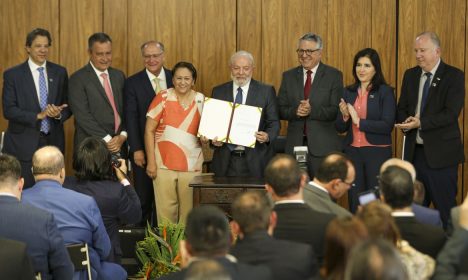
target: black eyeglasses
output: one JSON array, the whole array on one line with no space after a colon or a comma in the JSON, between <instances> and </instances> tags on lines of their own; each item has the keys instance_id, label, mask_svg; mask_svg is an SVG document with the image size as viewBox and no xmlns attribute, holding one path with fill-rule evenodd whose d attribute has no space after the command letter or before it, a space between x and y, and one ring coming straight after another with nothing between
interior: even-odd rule
<instances>
[{"instance_id":1,"label":"black eyeglasses","mask_svg":"<svg viewBox=\"0 0 468 280\"><path fill-rule=\"evenodd\" d=\"M313 53L318 51L322 49L297 49L296 51L298 55L302 56L305 52L306 55L311 56Z\"/></svg>"}]
</instances>

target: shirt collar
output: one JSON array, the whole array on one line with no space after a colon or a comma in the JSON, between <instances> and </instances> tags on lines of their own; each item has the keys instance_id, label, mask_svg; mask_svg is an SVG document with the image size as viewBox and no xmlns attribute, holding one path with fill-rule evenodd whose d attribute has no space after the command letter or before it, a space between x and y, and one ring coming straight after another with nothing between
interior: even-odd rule
<instances>
[{"instance_id":1,"label":"shirt collar","mask_svg":"<svg viewBox=\"0 0 468 280\"><path fill-rule=\"evenodd\" d=\"M281 201L277 201L276 200L275 205L286 204L291 204L298 203L305 204L304 200L279 200Z\"/></svg>"},{"instance_id":2,"label":"shirt collar","mask_svg":"<svg viewBox=\"0 0 468 280\"><path fill-rule=\"evenodd\" d=\"M432 75L433 78L440 64L441 60L440 57L438 61L436 64L431 70L432 71L429 71ZM426 74L424 73L428 73L429 72L425 72L423 69L422 71L422 75L421 73L422 76Z\"/></svg>"},{"instance_id":3,"label":"shirt collar","mask_svg":"<svg viewBox=\"0 0 468 280\"><path fill-rule=\"evenodd\" d=\"M310 185L313 187L317 188L327 193L328 194L329 194L328 190L318 184L313 181L310 181L309 184Z\"/></svg>"},{"instance_id":4,"label":"shirt collar","mask_svg":"<svg viewBox=\"0 0 468 280\"><path fill-rule=\"evenodd\" d=\"M103 73L106 73L109 77L108 69L107 69L104 71L102 71L96 68L91 61L89 62L92 67L97 75L99 76L97 77L101 77L102 72Z\"/></svg>"},{"instance_id":5,"label":"shirt collar","mask_svg":"<svg viewBox=\"0 0 468 280\"><path fill-rule=\"evenodd\" d=\"M37 71L38 68L42 67L46 68L46 65L47 61L46 61L41 65L37 65L37 64L33 62L31 58L28 59L28 64L31 70L31 72L36 71Z\"/></svg>"},{"instance_id":6,"label":"shirt collar","mask_svg":"<svg viewBox=\"0 0 468 280\"><path fill-rule=\"evenodd\" d=\"M241 86L243 93L243 95L247 94L248 92L249 87L251 82L251 78L244 86ZM234 91L238 91L236 90L239 88L239 84L238 86L234 81L233 83Z\"/></svg>"},{"instance_id":7,"label":"shirt collar","mask_svg":"<svg viewBox=\"0 0 468 280\"><path fill-rule=\"evenodd\" d=\"M392 214L393 217L413 217L416 215L412 212L402 211L393 211Z\"/></svg>"},{"instance_id":8,"label":"shirt collar","mask_svg":"<svg viewBox=\"0 0 468 280\"><path fill-rule=\"evenodd\" d=\"M160 79L158 80L165 80L166 78L165 72L163 67L160 72L157 76L152 73L147 69L145 69L149 79L151 80L149 81L153 81L153 79L157 77L158 78Z\"/></svg>"},{"instance_id":9,"label":"shirt collar","mask_svg":"<svg viewBox=\"0 0 468 280\"><path fill-rule=\"evenodd\" d=\"M313 75L316 73L318 68L320 64L320 61L315 67L311 69ZM303 69L303 74L306 75L308 70L304 68Z\"/></svg>"},{"instance_id":10,"label":"shirt collar","mask_svg":"<svg viewBox=\"0 0 468 280\"><path fill-rule=\"evenodd\" d=\"M15 197L17 196L13 194L8 192L0 192L0 196L6 196L13 197L17 199L19 198Z\"/></svg>"}]
</instances>

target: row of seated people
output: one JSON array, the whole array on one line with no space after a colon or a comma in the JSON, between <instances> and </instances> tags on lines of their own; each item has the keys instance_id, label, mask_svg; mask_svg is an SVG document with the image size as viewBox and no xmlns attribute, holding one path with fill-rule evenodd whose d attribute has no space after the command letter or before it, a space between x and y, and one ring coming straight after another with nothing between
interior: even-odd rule
<instances>
[{"instance_id":1,"label":"row of seated people","mask_svg":"<svg viewBox=\"0 0 468 280\"><path fill-rule=\"evenodd\" d=\"M120 264L122 252L117 228L123 224L134 224L141 220L141 208L137 194L126 178L126 167L124 161L120 161L120 167L111 164L111 155L102 139L91 137L84 140L75 152L73 164L76 177L66 177L63 155L58 148L51 146L44 147L36 151L33 157L33 172L36 182L34 186L23 191L23 182L19 161L12 156L4 154L0 156L0 210L2 214L0 221L0 237L24 242L27 246L27 252L31 260L34 273L41 275L41 279L88 279L86 271L75 271L65 247L66 245L88 243L92 279L127 279L127 273Z\"/></svg>"},{"instance_id":2,"label":"row of seated people","mask_svg":"<svg viewBox=\"0 0 468 280\"><path fill-rule=\"evenodd\" d=\"M314 181L307 183L307 177L292 157L285 155L278 155L266 166L265 175L267 194L255 191L242 193L232 204L232 221L229 226L226 216L215 206L200 206L192 209L187 218L186 239L181 243L182 270L162 277L163 279L453 279L462 272L462 260L468 249L468 199L457 211L460 217L452 237L448 239L442 227L420 222L416 218L411 206L413 199L413 178L408 170L409 163L394 158L384 164L379 177L380 199L361 206L355 217L345 210L337 214L338 205L332 199L332 192L346 192L354 174L351 162L345 155L334 153L325 158L318 170ZM325 194L312 205L303 193L312 186ZM237 238L231 247L231 231Z\"/></svg>"}]
</instances>

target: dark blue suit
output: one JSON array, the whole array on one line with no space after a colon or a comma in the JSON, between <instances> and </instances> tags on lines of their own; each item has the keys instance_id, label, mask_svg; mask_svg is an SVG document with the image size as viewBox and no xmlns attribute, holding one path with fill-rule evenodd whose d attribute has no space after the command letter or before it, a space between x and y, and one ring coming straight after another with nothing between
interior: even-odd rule
<instances>
[{"instance_id":1,"label":"dark blue suit","mask_svg":"<svg viewBox=\"0 0 468 280\"><path fill-rule=\"evenodd\" d=\"M415 215L416 220L417 220L422 223L442 227L442 222L441 220L439 211L429 208L413 203L411 206L412 210Z\"/></svg>"},{"instance_id":2,"label":"dark blue suit","mask_svg":"<svg viewBox=\"0 0 468 280\"><path fill-rule=\"evenodd\" d=\"M263 131L269 134L269 143L260 143L257 141L254 148L245 147L246 159L251 177L263 177L265 167L273 155L273 149L271 144L275 141L279 133L280 127L279 117L275 91L273 86L264 84L252 79L249 88L247 98L244 104L263 108L258 131ZM226 176L228 172L229 162L230 162L231 152L227 145L215 148L212 161L212 170L216 176ZM233 102L233 81L214 87L212 93L212 98Z\"/></svg>"},{"instance_id":3,"label":"dark blue suit","mask_svg":"<svg viewBox=\"0 0 468 280\"><path fill-rule=\"evenodd\" d=\"M3 99L3 112L4 116L8 121L8 126L4 140L3 152L13 155L20 161L22 168L22 175L25 179L25 188L31 187L34 183L31 171L31 161L33 153L40 147L40 140L42 145L44 144L57 146L63 153L65 145L63 123L71 116L71 112L67 107L62 111L62 115L60 119L49 118L50 122L50 135L41 138L40 131L40 127L41 121L37 120L37 114L41 112L37 93L30 67L27 60L26 62L9 69L4 72ZM61 66L48 61L46 66L48 89L48 104L62 105L67 103L68 83L68 75L66 69Z\"/></svg>"},{"instance_id":4,"label":"dark blue suit","mask_svg":"<svg viewBox=\"0 0 468 280\"><path fill-rule=\"evenodd\" d=\"M11 239L23 242L27 244L27 252L32 261L35 273L40 272L42 279L72 279L74 269L65 246L63 238L58 229L53 215L43 210L21 202L16 197L0 195L0 237Z\"/></svg>"},{"instance_id":5,"label":"dark blue suit","mask_svg":"<svg viewBox=\"0 0 468 280\"><path fill-rule=\"evenodd\" d=\"M119 227L123 224L134 224L139 222L141 218L141 208L139 200L134 188L130 185L125 187L118 182L106 180L96 181L78 181L73 177L68 177L63 185L65 187L90 196L95 199L100 211L105 227L110 239L112 248L107 260L112 262L121 263L122 252L120 244Z\"/></svg>"},{"instance_id":6,"label":"dark blue suit","mask_svg":"<svg viewBox=\"0 0 468 280\"><path fill-rule=\"evenodd\" d=\"M23 192L23 201L53 213L57 221L58 227L66 244L88 243L89 249L89 253L91 262L93 279L126 279L127 274L123 268L116 264L104 261L110 253L111 245L108 234L105 229L99 209L95 201L92 197L64 188L58 182L50 180L41 180L31 188ZM86 279L84 273L75 273L74 279Z\"/></svg>"},{"instance_id":7,"label":"dark blue suit","mask_svg":"<svg viewBox=\"0 0 468 280\"><path fill-rule=\"evenodd\" d=\"M128 141L130 148L130 159L132 163L134 178L134 183L136 191L140 199L142 211L142 224L146 227L146 221L150 220L153 207L154 199L153 182L151 178L147 176L145 168L142 168L136 165L133 159L133 153L140 150L145 151L144 136L146 121L146 115L149 106L155 96L155 92L145 69L127 78L125 82L124 93L124 112L127 125ZM166 78L167 88L173 87L171 71L164 69Z\"/></svg>"},{"instance_id":8,"label":"dark blue suit","mask_svg":"<svg viewBox=\"0 0 468 280\"><path fill-rule=\"evenodd\" d=\"M359 130L365 133L365 137L368 142L373 145L390 145L387 147L355 147L351 146L353 139L352 122L351 117L345 122L340 111L336 121L337 131L341 133L347 132L344 142L344 151L352 160L356 171L355 186L349 190L348 195L350 209L354 214L358 205L358 193L369 190L378 185L376 176L379 174L380 166L392 156L391 143L392 145L391 135L394 125L396 110L396 101L392 88L386 85L382 85L376 90L372 90L368 93L367 106L367 114L365 119L361 119L359 125ZM345 102L354 105L358 95L357 89L348 87L344 89L343 98Z\"/></svg>"}]
</instances>

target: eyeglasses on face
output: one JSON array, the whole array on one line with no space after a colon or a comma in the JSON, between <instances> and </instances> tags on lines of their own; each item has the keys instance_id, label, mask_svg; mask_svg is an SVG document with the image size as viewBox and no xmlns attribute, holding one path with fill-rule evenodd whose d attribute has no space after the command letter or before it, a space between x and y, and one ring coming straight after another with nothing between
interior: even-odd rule
<instances>
[{"instance_id":1,"label":"eyeglasses on face","mask_svg":"<svg viewBox=\"0 0 468 280\"><path fill-rule=\"evenodd\" d=\"M296 51L298 55L302 56L305 52L306 55L311 56L313 53L318 51L322 49L297 49Z\"/></svg>"}]
</instances>

